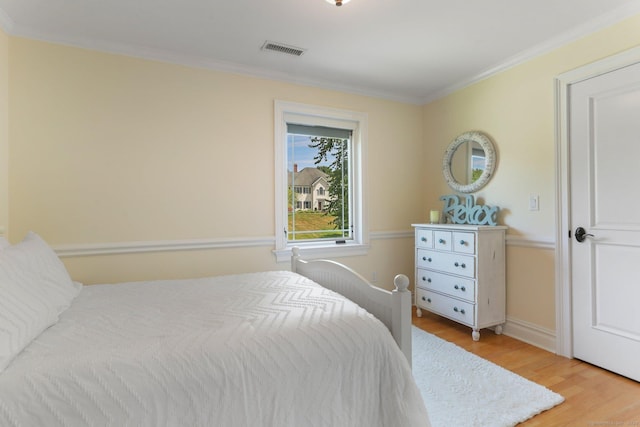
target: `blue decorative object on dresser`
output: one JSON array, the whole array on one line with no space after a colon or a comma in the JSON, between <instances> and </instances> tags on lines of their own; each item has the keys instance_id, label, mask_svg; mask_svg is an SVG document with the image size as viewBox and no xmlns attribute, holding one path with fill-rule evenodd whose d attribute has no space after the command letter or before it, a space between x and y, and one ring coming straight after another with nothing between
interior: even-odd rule
<instances>
[{"instance_id":1,"label":"blue decorative object on dresser","mask_svg":"<svg viewBox=\"0 0 640 427\"><path fill-rule=\"evenodd\" d=\"M497 225L497 215L500 208L496 206L492 207L487 205L481 205L475 204L475 200L473 195L469 195L465 196L464 204L459 196L452 194L439 197L444 203L443 213L446 220L454 224L487 225L493 226Z\"/></svg>"}]
</instances>

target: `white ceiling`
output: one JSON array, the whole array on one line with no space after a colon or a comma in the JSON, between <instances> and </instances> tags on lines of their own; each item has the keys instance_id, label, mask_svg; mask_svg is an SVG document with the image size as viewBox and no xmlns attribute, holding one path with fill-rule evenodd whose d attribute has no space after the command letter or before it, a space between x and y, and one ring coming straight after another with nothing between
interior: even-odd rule
<instances>
[{"instance_id":1,"label":"white ceiling","mask_svg":"<svg viewBox=\"0 0 640 427\"><path fill-rule=\"evenodd\" d=\"M0 0L0 25L9 34L136 56L294 82L413 103L422 104L479 79L640 12L640 0L439 0L353 0L340 8L318 0ZM307 49L301 57L260 50L266 40Z\"/></svg>"}]
</instances>

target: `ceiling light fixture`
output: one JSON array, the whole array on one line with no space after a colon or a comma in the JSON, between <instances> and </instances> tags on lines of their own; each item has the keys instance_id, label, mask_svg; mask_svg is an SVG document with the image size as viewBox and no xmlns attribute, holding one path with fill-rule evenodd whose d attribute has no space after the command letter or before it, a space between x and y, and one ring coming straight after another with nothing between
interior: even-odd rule
<instances>
[{"instance_id":1,"label":"ceiling light fixture","mask_svg":"<svg viewBox=\"0 0 640 427\"><path fill-rule=\"evenodd\" d=\"M334 4L337 6L341 6L344 4L348 3L351 0L325 0L329 3Z\"/></svg>"}]
</instances>

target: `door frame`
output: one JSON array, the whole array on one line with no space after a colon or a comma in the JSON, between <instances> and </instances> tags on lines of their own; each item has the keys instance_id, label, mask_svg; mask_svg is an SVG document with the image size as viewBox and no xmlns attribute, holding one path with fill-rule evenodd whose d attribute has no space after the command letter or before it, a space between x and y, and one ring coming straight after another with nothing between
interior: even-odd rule
<instances>
[{"instance_id":1,"label":"door frame","mask_svg":"<svg viewBox=\"0 0 640 427\"><path fill-rule=\"evenodd\" d=\"M555 78L555 128L556 150L556 235L555 268L556 329L556 354L573 358L572 309L572 284L570 236L572 224L570 224L570 204L571 200L570 185L569 120L569 89L572 84L635 64L640 62L640 46L639 46L561 74Z\"/></svg>"}]
</instances>

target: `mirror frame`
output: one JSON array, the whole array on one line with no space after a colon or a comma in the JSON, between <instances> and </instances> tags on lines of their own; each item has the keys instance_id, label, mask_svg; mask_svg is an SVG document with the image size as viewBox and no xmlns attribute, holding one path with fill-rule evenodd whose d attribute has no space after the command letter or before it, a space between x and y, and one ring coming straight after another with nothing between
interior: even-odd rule
<instances>
[{"instance_id":1,"label":"mirror frame","mask_svg":"<svg viewBox=\"0 0 640 427\"><path fill-rule=\"evenodd\" d=\"M449 145L444 154L442 167L445 180L452 189L461 193L471 193L479 190L487 184L493 175L495 169L496 159L496 155L494 146L488 136L481 132L477 131L470 131L462 134L455 138ZM454 178L451 169L451 162L454 154L459 146L467 142L477 142L484 150L486 161L484 171L477 180L470 184L461 184Z\"/></svg>"}]
</instances>

